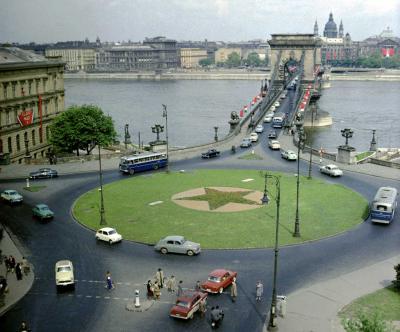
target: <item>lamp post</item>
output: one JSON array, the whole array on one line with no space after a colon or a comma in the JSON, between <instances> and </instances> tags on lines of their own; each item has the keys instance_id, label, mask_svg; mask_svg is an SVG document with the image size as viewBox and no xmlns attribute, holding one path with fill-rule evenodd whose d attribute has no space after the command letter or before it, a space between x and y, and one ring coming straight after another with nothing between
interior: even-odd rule
<instances>
[{"instance_id":1,"label":"lamp post","mask_svg":"<svg viewBox=\"0 0 400 332\"><path fill-rule=\"evenodd\" d=\"M220 128L216 126L214 127L215 133L214 139L216 143L218 140L218 128Z\"/></svg>"},{"instance_id":2,"label":"lamp post","mask_svg":"<svg viewBox=\"0 0 400 332\"><path fill-rule=\"evenodd\" d=\"M346 128L342 130L341 131L342 136L346 138L345 145L346 146L348 146L348 139L352 137L354 132L352 132L354 131L348 128Z\"/></svg>"},{"instance_id":3,"label":"lamp post","mask_svg":"<svg viewBox=\"0 0 400 332\"><path fill-rule=\"evenodd\" d=\"M313 153L311 139L309 140L310 148L310 153L309 164L308 175L308 179L312 179L312 151ZM315 105L311 110L311 130L313 133L314 119L314 107L316 107Z\"/></svg>"},{"instance_id":4,"label":"lamp post","mask_svg":"<svg viewBox=\"0 0 400 332\"><path fill-rule=\"evenodd\" d=\"M130 137L131 139L131 137L129 133L129 124L125 124L124 138L125 150L127 150L127 145L131 143Z\"/></svg>"},{"instance_id":5,"label":"lamp post","mask_svg":"<svg viewBox=\"0 0 400 332\"><path fill-rule=\"evenodd\" d=\"M162 103L163 109L163 117L165 117L166 136L166 141L167 165L167 172L169 172L169 149L168 132L168 120L167 105L163 104Z\"/></svg>"},{"instance_id":6,"label":"lamp post","mask_svg":"<svg viewBox=\"0 0 400 332\"><path fill-rule=\"evenodd\" d=\"M156 141L159 142L160 140L159 136L161 132L165 131L164 130L164 126L158 125L160 124L155 124L155 125L150 128L152 128L152 132L155 133L156 133L157 137Z\"/></svg>"},{"instance_id":7,"label":"lamp post","mask_svg":"<svg viewBox=\"0 0 400 332\"><path fill-rule=\"evenodd\" d=\"M267 181L268 178L273 179L275 182L276 189L275 198L271 195L274 199L276 203L277 212L276 213L275 241L274 252L274 269L273 282L272 299L269 318L268 330L272 331L277 329L277 289L277 271L278 265L279 243L279 226L280 204L280 178L281 177L269 174L266 172L264 176L265 181L264 194L262 198L262 204L268 204L269 200L268 194Z\"/></svg>"},{"instance_id":8,"label":"lamp post","mask_svg":"<svg viewBox=\"0 0 400 332\"><path fill-rule=\"evenodd\" d=\"M100 147L100 143L98 143L98 148L99 166L99 170L100 190L100 225L106 225L105 212L104 204L103 189L103 178L102 169L101 158Z\"/></svg>"},{"instance_id":9,"label":"lamp post","mask_svg":"<svg viewBox=\"0 0 400 332\"><path fill-rule=\"evenodd\" d=\"M297 129L298 137L298 144L297 165L297 181L296 202L296 210L295 223L295 227L293 235L295 237L300 237L300 231L299 204L299 192L300 176L299 172L300 154L300 149L302 145L304 142L305 137L303 129L303 122L301 117L298 117L295 124Z\"/></svg>"}]
</instances>

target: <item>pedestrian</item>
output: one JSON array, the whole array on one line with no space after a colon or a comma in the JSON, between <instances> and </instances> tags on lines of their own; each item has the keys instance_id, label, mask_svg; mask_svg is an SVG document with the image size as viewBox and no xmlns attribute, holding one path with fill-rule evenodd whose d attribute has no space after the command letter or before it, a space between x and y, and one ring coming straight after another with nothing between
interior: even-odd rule
<instances>
[{"instance_id":1,"label":"pedestrian","mask_svg":"<svg viewBox=\"0 0 400 332\"><path fill-rule=\"evenodd\" d=\"M201 291L200 281L197 281L195 286L195 290L197 291Z\"/></svg>"},{"instance_id":2,"label":"pedestrian","mask_svg":"<svg viewBox=\"0 0 400 332\"><path fill-rule=\"evenodd\" d=\"M183 282L181 279L178 284L177 296L179 297L180 296L183 294L183 287L182 289Z\"/></svg>"},{"instance_id":3,"label":"pedestrian","mask_svg":"<svg viewBox=\"0 0 400 332\"><path fill-rule=\"evenodd\" d=\"M162 269L160 268L158 268L158 271L156 273L155 278L158 283L159 287L162 288L163 288L164 278L164 274Z\"/></svg>"},{"instance_id":4,"label":"pedestrian","mask_svg":"<svg viewBox=\"0 0 400 332\"><path fill-rule=\"evenodd\" d=\"M25 275L29 275L28 274L30 271L30 266L28 260L24 257L22 257L21 266Z\"/></svg>"},{"instance_id":5,"label":"pedestrian","mask_svg":"<svg viewBox=\"0 0 400 332\"><path fill-rule=\"evenodd\" d=\"M263 294L263 285L260 280L259 280L256 285L256 301L261 301L261 298Z\"/></svg>"},{"instance_id":6,"label":"pedestrian","mask_svg":"<svg viewBox=\"0 0 400 332\"><path fill-rule=\"evenodd\" d=\"M9 257L9 267L11 272L13 273L15 269L16 264L16 260L15 259L11 254Z\"/></svg>"},{"instance_id":7,"label":"pedestrian","mask_svg":"<svg viewBox=\"0 0 400 332\"><path fill-rule=\"evenodd\" d=\"M18 331L19 332L30 332L31 330L28 326L26 322L24 321L23 320Z\"/></svg>"},{"instance_id":8,"label":"pedestrian","mask_svg":"<svg viewBox=\"0 0 400 332\"><path fill-rule=\"evenodd\" d=\"M168 279L167 284L167 288L169 292L175 292L176 290L176 280L174 275L170 275L172 276Z\"/></svg>"},{"instance_id":9,"label":"pedestrian","mask_svg":"<svg viewBox=\"0 0 400 332\"><path fill-rule=\"evenodd\" d=\"M234 302L236 301L237 293L237 286L235 278L232 282L230 292L231 298L233 303Z\"/></svg>"},{"instance_id":10,"label":"pedestrian","mask_svg":"<svg viewBox=\"0 0 400 332\"><path fill-rule=\"evenodd\" d=\"M154 291L153 285L151 281L152 280L148 280L147 285L146 283L147 291L147 297L148 299L152 299L154 296L154 294L153 289Z\"/></svg>"},{"instance_id":11,"label":"pedestrian","mask_svg":"<svg viewBox=\"0 0 400 332\"><path fill-rule=\"evenodd\" d=\"M111 277L111 274L108 270L106 273L106 288L109 290L116 288L115 287Z\"/></svg>"},{"instance_id":12,"label":"pedestrian","mask_svg":"<svg viewBox=\"0 0 400 332\"><path fill-rule=\"evenodd\" d=\"M206 301L204 300L205 301L200 301L199 305L199 309L201 318L203 318L205 315L206 309L207 311L206 306Z\"/></svg>"},{"instance_id":13,"label":"pedestrian","mask_svg":"<svg viewBox=\"0 0 400 332\"><path fill-rule=\"evenodd\" d=\"M21 264L19 263L17 263L15 269L16 276L17 280L22 280L22 271Z\"/></svg>"},{"instance_id":14,"label":"pedestrian","mask_svg":"<svg viewBox=\"0 0 400 332\"><path fill-rule=\"evenodd\" d=\"M154 294L154 298L157 300L159 300L161 295L161 291L159 286L158 281L155 281L153 288L154 290L153 289Z\"/></svg>"}]
</instances>

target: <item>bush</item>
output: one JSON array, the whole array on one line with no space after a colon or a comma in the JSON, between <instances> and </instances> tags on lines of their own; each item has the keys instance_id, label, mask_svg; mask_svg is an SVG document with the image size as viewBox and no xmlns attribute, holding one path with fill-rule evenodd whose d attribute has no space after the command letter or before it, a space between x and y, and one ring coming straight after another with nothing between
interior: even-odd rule
<instances>
[{"instance_id":1,"label":"bush","mask_svg":"<svg viewBox=\"0 0 400 332\"><path fill-rule=\"evenodd\" d=\"M363 312L359 312L356 317L349 319L345 320L343 324L344 328L347 332L388 332L392 331L391 327L383 320L381 315L377 311L371 315L367 315L369 314Z\"/></svg>"},{"instance_id":2,"label":"bush","mask_svg":"<svg viewBox=\"0 0 400 332\"><path fill-rule=\"evenodd\" d=\"M395 264L394 268L396 272L396 278L393 282L394 286L397 291L400 291L400 263L396 265Z\"/></svg>"}]
</instances>

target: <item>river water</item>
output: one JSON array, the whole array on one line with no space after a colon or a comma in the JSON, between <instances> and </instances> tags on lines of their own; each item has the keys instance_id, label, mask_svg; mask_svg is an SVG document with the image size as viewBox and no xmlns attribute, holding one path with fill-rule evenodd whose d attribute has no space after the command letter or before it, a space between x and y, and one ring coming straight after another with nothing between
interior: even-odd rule
<instances>
[{"instance_id":1,"label":"river water","mask_svg":"<svg viewBox=\"0 0 400 332\"><path fill-rule=\"evenodd\" d=\"M131 139L137 144L139 134L145 144L157 138L150 128L155 124L165 125L165 120L162 116L162 104L166 104L168 111L168 133L171 146L191 146L211 142L214 137L214 126L218 127L218 135L220 139L228 133L230 114L233 110L238 112L244 105L249 104L251 100L260 90L260 82L256 80L191 80L163 81L105 80L65 79L66 99L66 107L75 104L94 104L99 106L114 119L116 129L123 142L124 124L129 124ZM332 87L322 91L323 95L318 103L319 108L330 113L333 119L333 126L315 129L312 136L312 146L323 147L326 151L335 152L338 145L344 144L345 139L341 135L340 129L353 128L354 134L348 143L360 151L368 150L372 135L372 129L376 129L377 147L400 147L400 82L362 81L331 81ZM160 137L165 138L165 131Z\"/></svg>"}]
</instances>

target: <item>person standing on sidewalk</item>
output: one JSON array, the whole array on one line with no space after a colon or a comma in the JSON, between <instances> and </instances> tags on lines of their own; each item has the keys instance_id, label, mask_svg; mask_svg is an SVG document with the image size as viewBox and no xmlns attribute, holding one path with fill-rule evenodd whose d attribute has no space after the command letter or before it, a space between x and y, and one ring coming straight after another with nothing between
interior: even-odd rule
<instances>
[{"instance_id":1,"label":"person standing on sidewalk","mask_svg":"<svg viewBox=\"0 0 400 332\"><path fill-rule=\"evenodd\" d=\"M20 263L17 263L15 269L16 276L17 280L22 280L22 268Z\"/></svg>"},{"instance_id":2,"label":"person standing on sidewalk","mask_svg":"<svg viewBox=\"0 0 400 332\"><path fill-rule=\"evenodd\" d=\"M234 301L235 303L237 296L237 287L236 280L235 278L232 282L230 292L231 298L233 303Z\"/></svg>"},{"instance_id":3,"label":"person standing on sidewalk","mask_svg":"<svg viewBox=\"0 0 400 332\"><path fill-rule=\"evenodd\" d=\"M160 288L163 288L164 280L164 274L162 269L160 268L158 268L158 271L156 273L155 278Z\"/></svg>"},{"instance_id":4,"label":"person standing on sidewalk","mask_svg":"<svg viewBox=\"0 0 400 332\"><path fill-rule=\"evenodd\" d=\"M263 294L263 285L260 280L259 280L256 285L256 301L261 301L261 298Z\"/></svg>"}]
</instances>

